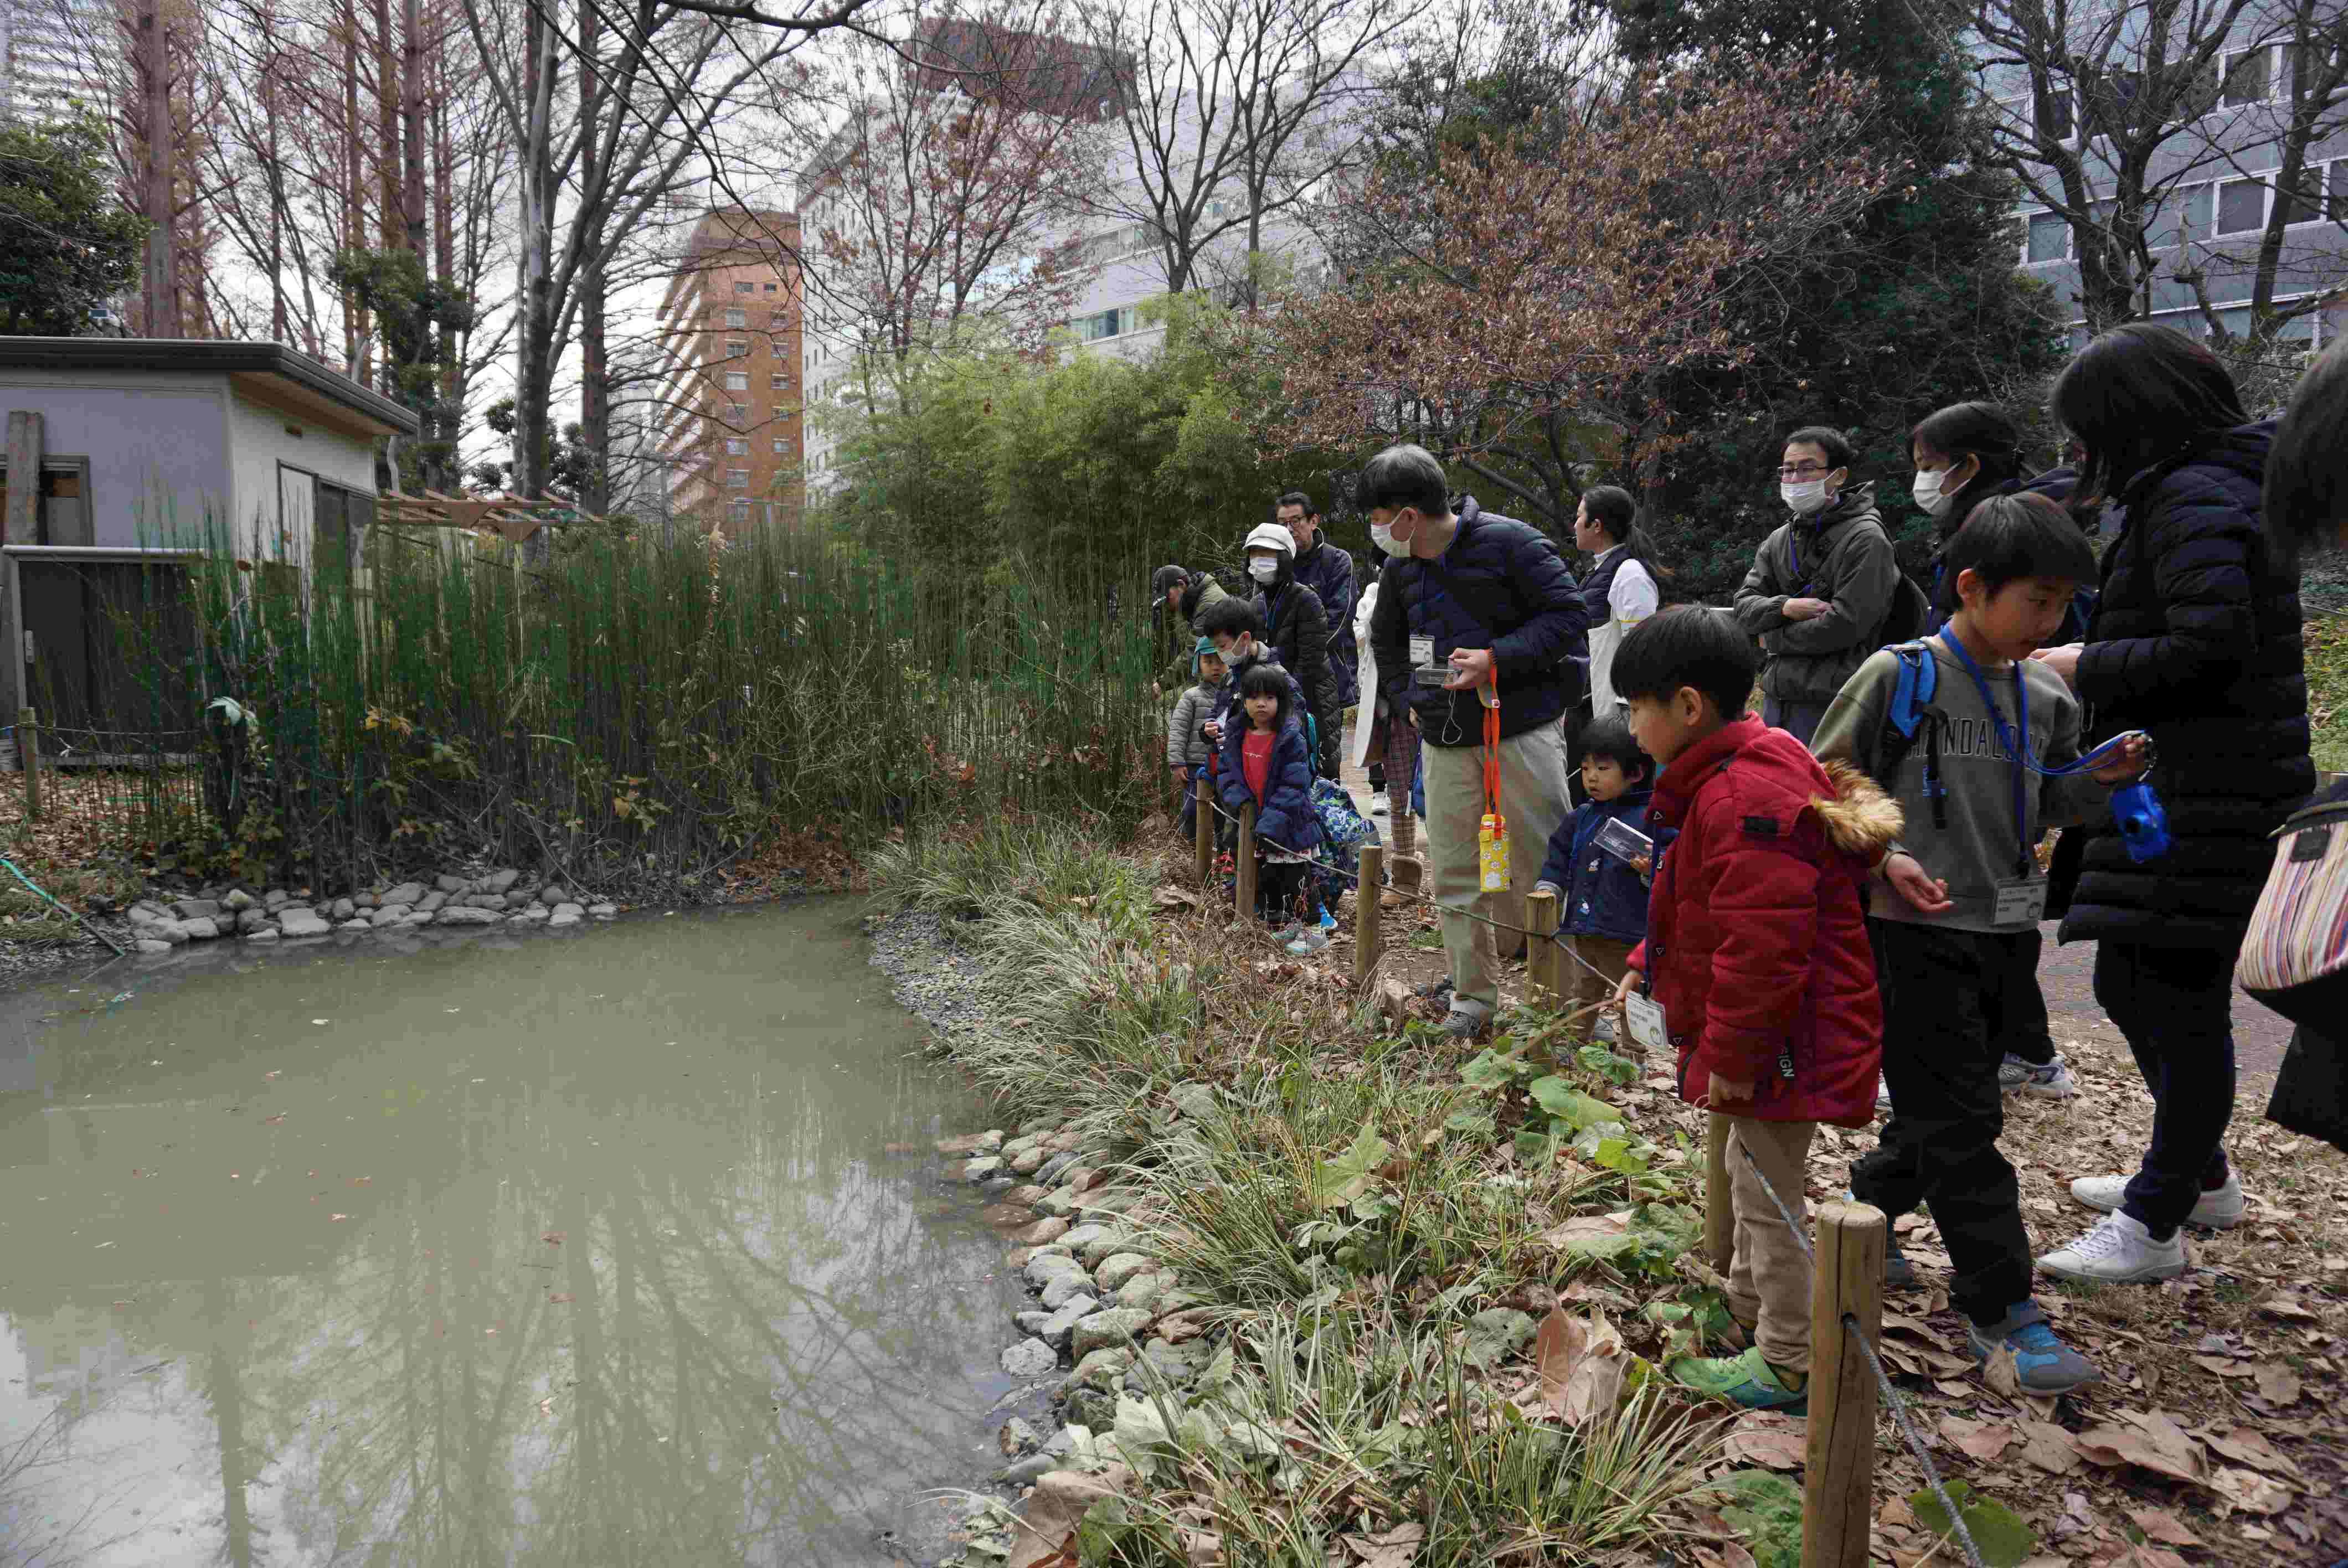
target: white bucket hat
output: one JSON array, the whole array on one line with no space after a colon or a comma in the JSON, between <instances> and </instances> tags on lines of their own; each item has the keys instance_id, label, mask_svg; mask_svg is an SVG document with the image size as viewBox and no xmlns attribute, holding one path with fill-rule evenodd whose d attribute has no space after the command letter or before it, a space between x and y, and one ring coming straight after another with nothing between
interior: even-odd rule
<instances>
[{"instance_id":1,"label":"white bucket hat","mask_svg":"<svg viewBox=\"0 0 2348 1568\"><path fill-rule=\"evenodd\" d=\"M1251 553L1258 549L1272 549L1281 555L1292 558L1295 550L1293 537L1285 526L1275 522L1257 526L1247 538L1243 553Z\"/></svg>"}]
</instances>

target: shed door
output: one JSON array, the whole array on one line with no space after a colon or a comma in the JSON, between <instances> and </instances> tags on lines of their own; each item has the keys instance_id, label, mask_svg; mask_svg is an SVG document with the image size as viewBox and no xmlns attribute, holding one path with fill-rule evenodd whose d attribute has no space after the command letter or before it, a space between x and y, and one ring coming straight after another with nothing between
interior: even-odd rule
<instances>
[{"instance_id":1,"label":"shed door","mask_svg":"<svg viewBox=\"0 0 2348 1568\"><path fill-rule=\"evenodd\" d=\"M35 658L28 667L30 702L40 710L44 730L57 729L59 744L85 753L138 752L149 749L143 736L165 735L160 750L191 750L196 700L189 663L195 644L185 569L176 564L18 559L20 600Z\"/></svg>"}]
</instances>

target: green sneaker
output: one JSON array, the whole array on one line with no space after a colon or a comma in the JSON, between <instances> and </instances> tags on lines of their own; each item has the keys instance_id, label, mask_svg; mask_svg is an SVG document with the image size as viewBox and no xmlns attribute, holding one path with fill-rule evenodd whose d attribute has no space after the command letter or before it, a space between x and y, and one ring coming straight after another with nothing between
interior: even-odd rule
<instances>
[{"instance_id":1,"label":"green sneaker","mask_svg":"<svg viewBox=\"0 0 2348 1568\"><path fill-rule=\"evenodd\" d=\"M1731 1358L1681 1358L1670 1363L1667 1369L1673 1381L1697 1391L1749 1409L1776 1410L1788 1415L1807 1415L1807 1384L1800 1391L1786 1388L1756 1346Z\"/></svg>"}]
</instances>

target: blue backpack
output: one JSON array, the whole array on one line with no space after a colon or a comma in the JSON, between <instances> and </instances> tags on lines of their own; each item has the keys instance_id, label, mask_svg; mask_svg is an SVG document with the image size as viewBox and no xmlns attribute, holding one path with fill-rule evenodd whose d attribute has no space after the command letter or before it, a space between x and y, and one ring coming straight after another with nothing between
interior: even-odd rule
<instances>
[{"instance_id":1,"label":"blue backpack","mask_svg":"<svg viewBox=\"0 0 2348 1568\"><path fill-rule=\"evenodd\" d=\"M1335 781L1317 777L1312 784L1311 801L1322 834L1323 846L1315 860L1332 863L1330 866L1316 866L1312 876L1325 907L1333 907L1338 895L1352 885L1358 862L1357 850L1363 845L1382 843L1377 826L1358 812L1349 793Z\"/></svg>"}]
</instances>

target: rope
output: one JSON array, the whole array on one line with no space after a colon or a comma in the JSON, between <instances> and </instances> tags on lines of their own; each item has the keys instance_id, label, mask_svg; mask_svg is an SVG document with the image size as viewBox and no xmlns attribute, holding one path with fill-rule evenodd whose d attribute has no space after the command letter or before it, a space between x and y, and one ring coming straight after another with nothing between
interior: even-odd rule
<instances>
[{"instance_id":1,"label":"rope","mask_svg":"<svg viewBox=\"0 0 2348 1568\"><path fill-rule=\"evenodd\" d=\"M1400 897L1435 908L1440 916L1457 916L1532 940L1548 941L1612 990L1619 982L1582 958L1570 944L1557 941L1555 933L1542 934L1469 910L1447 906L1431 897L1389 884L1386 889ZM1360 897L1359 872L1308 853L1305 863L1346 881ZM1237 828L1240 820L1223 807L1218 796L1210 790L1207 800L1216 815Z\"/></svg>"},{"instance_id":2,"label":"rope","mask_svg":"<svg viewBox=\"0 0 2348 1568\"><path fill-rule=\"evenodd\" d=\"M1874 1372L1879 1390L1889 1405L1898 1427L1926 1475L1930 1487L1942 1506L1971 1568L1987 1568L1962 1518L1947 1492L1899 1393L1890 1378L1878 1350L1853 1313L1845 1312L1840 1319L1844 1327L1859 1343ZM1815 1267L1815 1258L1810 1241L1741 1140L1736 1147L1799 1246L1806 1260Z\"/></svg>"}]
</instances>

